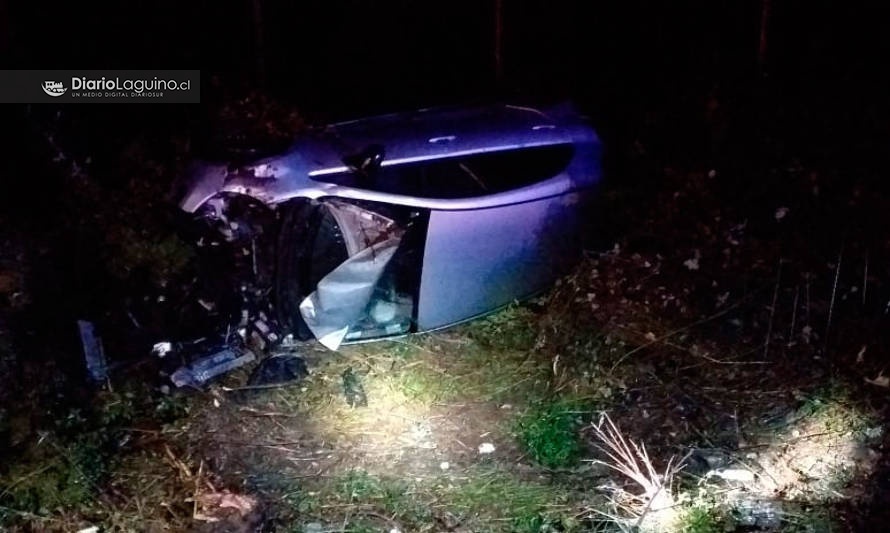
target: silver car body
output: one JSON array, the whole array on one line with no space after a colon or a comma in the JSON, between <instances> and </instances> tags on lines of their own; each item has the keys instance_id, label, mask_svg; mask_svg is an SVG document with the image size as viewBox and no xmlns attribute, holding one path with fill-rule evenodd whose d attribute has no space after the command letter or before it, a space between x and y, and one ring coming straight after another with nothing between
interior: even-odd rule
<instances>
[{"instance_id":1,"label":"silver car body","mask_svg":"<svg viewBox=\"0 0 890 533\"><path fill-rule=\"evenodd\" d=\"M196 162L191 171L189 185L180 207L193 214L221 194L246 195L273 209L294 202L363 202L416 210L427 217L418 286L413 294L412 331L434 330L469 319L542 291L569 267L580 249L579 223L585 202L601 178L601 145L587 121L568 104L542 109L499 104L469 108L430 109L338 123L302 135L282 154L243 164ZM389 182L359 179L357 166L347 163L351 154L369 153L368 146L379 150L378 173L395 177ZM489 176L500 169L518 176L496 176L497 186L486 186ZM359 333L346 340L364 340Z\"/></svg>"}]
</instances>

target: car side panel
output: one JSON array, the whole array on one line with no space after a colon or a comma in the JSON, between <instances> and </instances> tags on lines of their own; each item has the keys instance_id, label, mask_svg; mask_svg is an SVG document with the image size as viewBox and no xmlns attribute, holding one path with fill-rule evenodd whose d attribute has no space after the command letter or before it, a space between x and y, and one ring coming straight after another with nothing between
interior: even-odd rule
<instances>
[{"instance_id":1,"label":"car side panel","mask_svg":"<svg viewBox=\"0 0 890 533\"><path fill-rule=\"evenodd\" d=\"M418 330L423 331L444 327L491 311L518 299L530 296L544 289L573 264L579 252L578 211L584 192L573 193L487 209L455 211L431 210L421 277L417 323Z\"/></svg>"}]
</instances>

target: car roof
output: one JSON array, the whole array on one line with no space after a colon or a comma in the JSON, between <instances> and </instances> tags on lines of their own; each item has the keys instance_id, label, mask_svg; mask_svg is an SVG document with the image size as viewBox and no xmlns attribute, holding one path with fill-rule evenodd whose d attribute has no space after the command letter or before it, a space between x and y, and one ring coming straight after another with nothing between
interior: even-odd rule
<instances>
[{"instance_id":1,"label":"car roof","mask_svg":"<svg viewBox=\"0 0 890 533\"><path fill-rule=\"evenodd\" d=\"M569 104L546 110L506 104L492 104L483 106L435 108L383 115L332 124L325 128L323 136L341 157L356 153L372 145L382 146L385 151L384 165L520 147L571 142L576 132L574 127L581 118Z\"/></svg>"}]
</instances>

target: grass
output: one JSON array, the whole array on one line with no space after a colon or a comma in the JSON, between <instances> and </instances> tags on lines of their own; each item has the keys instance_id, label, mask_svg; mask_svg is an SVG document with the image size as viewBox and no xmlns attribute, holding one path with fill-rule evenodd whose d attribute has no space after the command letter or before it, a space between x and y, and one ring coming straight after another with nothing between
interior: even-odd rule
<instances>
[{"instance_id":1,"label":"grass","mask_svg":"<svg viewBox=\"0 0 890 533\"><path fill-rule=\"evenodd\" d=\"M540 531L545 527L560 522L564 528L573 524L566 515L569 508L566 504L567 496L551 485L523 481L508 472L492 470L475 472L468 482L458 486L447 496L450 508L469 518L474 518L483 522L505 519L509 522L511 531Z\"/></svg>"},{"instance_id":2,"label":"grass","mask_svg":"<svg viewBox=\"0 0 890 533\"><path fill-rule=\"evenodd\" d=\"M579 429L582 422L579 411L580 402L569 399L556 399L530 408L520 415L515 422L515 431L521 445L536 462L548 468L563 468L572 466L577 462L582 450L579 434Z\"/></svg>"},{"instance_id":3,"label":"grass","mask_svg":"<svg viewBox=\"0 0 890 533\"><path fill-rule=\"evenodd\" d=\"M334 519L346 521L350 526L349 531L376 523L378 528L395 523L411 530L417 530L431 522L430 510L416 495L413 487L407 480L391 477L378 476L361 469L352 469L328 481L311 485L311 491L304 487L301 491L297 511L306 523L316 519L330 521Z\"/></svg>"},{"instance_id":4,"label":"grass","mask_svg":"<svg viewBox=\"0 0 890 533\"><path fill-rule=\"evenodd\" d=\"M515 403L518 407L527 404L531 398L541 397L550 385L550 375L547 363L521 351L492 351L461 335L456 342L449 336L433 334L411 338L406 341L344 347L339 354L325 356L313 373L299 388L280 389L272 394L278 410L303 413L312 420L319 432L327 438L339 442L361 433L376 433L393 444L408 431L410 425L431 416L436 408L452 403L493 404L497 406ZM360 383L367 396L368 407L353 407L347 404L343 391L343 376L346 371ZM387 443L377 440L381 446Z\"/></svg>"},{"instance_id":5,"label":"grass","mask_svg":"<svg viewBox=\"0 0 890 533\"><path fill-rule=\"evenodd\" d=\"M537 318L533 312L527 307L514 303L498 312L491 314L472 322L467 325L467 333L470 338L489 349L504 351L525 351L533 348L538 335Z\"/></svg>"},{"instance_id":6,"label":"grass","mask_svg":"<svg viewBox=\"0 0 890 533\"><path fill-rule=\"evenodd\" d=\"M789 512L783 517L781 529L781 533L831 533L845 530L843 526L833 519L827 509L823 507L809 507L800 509L796 512Z\"/></svg>"},{"instance_id":7,"label":"grass","mask_svg":"<svg viewBox=\"0 0 890 533\"><path fill-rule=\"evenodd\" d=\"M9 481L0 493L0 501L4 506L20 512L45 515L60 507L70 509L88 502L96 492L97 485L107 472L107 457L96 441L85 438L65 446L56 444L53 448L33 454L23 461L14 465L5 476Z\"/></svg>"},{"instance_id":8,"label":"grass","mask_svg":"<svg viewBox=\"0 0 890 533\"><path fill-rule=\"evenodd\" d=\"M683 514L679 527L682 533L722 533L727 530L727 525L722 517L718 515L714 509L703 506L692 506Z\"/></svg>"},{"instance_id":9,"label":"grass","mask_svg":"<svg viewBox=\"0 0 890 533\"><path fill-rule=\"evenodd\" d=\"M395 527L403 531L437 531L441 524L450 522L473 531L509 531L517 533L549 531L574 531L579 524L573 519L567 493L551 485L521 480L509 472L487 467L477 467L456 478L445 475L422 481L376 475L360 469L353 469L325 482L316 481L308 499L299 509L302 522L313 523L347 524L347 531L359 531L369 527L372 531L388 530Z\"/></svg>"},{"instance_id":10,"label":"grass","mask_svg":"<svg viewBox=\"0 0 890 533\"><path fill-rule=\"evenodd\" d=\"M837 380L833 380L811 392L798 395L802 402L794 418L798 420L810 419L817 420L825 427L826 431L837 433L859 433L865 431L874 422L859 409L853 399L849 386Z\"/></svg>"},{"instance_id":11,"label":"grass","mask_svg":"<svg viewBox=\"0 0 890 533\"><path fill-rule=\"evenodd\" d=\"M373 457L392 457L391 469L379 464L379 460L320 479L314 478L284 492L301 523L323 522L350 531L389 530L395 522L402 531L436 531L445 522L475 531L514 531L518 532L569 531L577 528L572 488L566 484L556 485L519 476L502 462L516 459L511 455L502 455L504 449L516 451L515 445L499 445L495 453L471 464L454 464L446 471L438 470L439 458L418 478L398 460L402 453L416 453L417 447L407 442L413 428L448 412L451 404L471 409L480 408L492 418L489 424L471 428L471 435L490 431L495 434L484 439L498 443L516 436L522 446L550 469L575 465L583 450L579 434L581 401L547 393L552 386L551 366L530 349L534 330L530 310L514 307L467 325L463 331L417 336L395 342L344 347L339 354L327 354L301 388L280 389L270 394L276 412L303 412L315 433L335 448L359 446ZM341 375L350 368L367 393L368 406L352 408L343 397ZM433 443L450 442L451 436L435 433ZM436 453L450 453L439 446Z\"/></svg>"},{"instance_id":12,"label":"grass","mask_svg":"<svg viewBox=\"0 0 890 533\"><path fill-rule=\"evenodd\" d=\"M574 468L591 448L582 429L592 402L602 410L615 395L602 390L622 388L601 374L579 372L568 354L558 367L545 350L535 350L530 335L516 344L507 340L510 330L534 331L534 318L528 310L509 308L501 313L465 326L466 330L417 336L395 342L345 347L339 354L324 353L310 377L298 386L266 391L249 399L263 416L244 418L236 401L213 407L208 395L204 400L208 417L224 415L245 423L242 433L250 448L228 450L257 460L241 470L270 483L248 482L247 491L263 496L282 531L381 531L398 530L425 532L445 530L532 532L592 530L594 509L609 509L594 467ZM140 515L109 516L108 523L135 524L174 501L178 527L186 527L191 516L186 499L193 490L193 480L173 479L163 457L124 457L129 469L124 473L106 461L101 445L91 457L89 448L59 452L44 472L25 469L15 472L17 495L37 494L35 501L5 502L26 512L43 512L42 507L87 505L105 479L112 478L118 491L141 503ZM668 524L660 518L672 513L647 503L662 495L674 498L677 519L665 531L708 533L730 530L736 523L723 501L692 502L671 491L670 473L655 472L642 444L625 441L623 456L643 460L634 470L626 459L616 491L625 491L607 527L632 528L643 515L642 530ZM150 410L155 418L174 419L184 414L201 415L174 395L145 402L140 391L103 396L101 406L87 413L72 411L57 431L73 438L78 428L120 428ZM822 420L863 430L868 424L852 415L842 388L834 387L801 396L800 421ZM362 385L369 405L352 408L344 398L343 376L346 369ZM819 531L819 514L801 511L785 520L788 531ZM498 445L494 454L478 456L475 439L460 448L451 441L465 436ZM578 343L602 350L613 345L605 336L589 334ZM130 472L142 468L154 483L151 495L139 492L140 478ZM196 472L194 448L181 446L176 454ZM447 419L463 414L478 418L475 425ZM290 459L297 461L292 469L276 467ZM439 469L440 460L452 461L448 469ZM83 470L83 481L69 475ZM304 447L301 441L308 435L312 440ZM446 434L453 426L461 435ZM32 478L46 486L31 486ZM631 488L627 478L641 484ZM58 459L64 456L79 467Z\"/></svg>"},{"instance_id":13,"label":"grass","mask_svg":"<svg viewBox=\"0 0 890 533\"><path fill-rule=\"evenodd\" d=\"M182 400L166 397L156 399L149 389L140 384L129 388L123 384L117 392L102 391L89 403L80 408L72 408L56 417L51 426L40 431L28 445L23 447L5 469L0 467L0 524L12 527L20 517L50 518L68 513L88 512L121 462L126 460L126 443L131 436L126 429L137 420L150 419L170 420L173 414L181 415L185 412Z\"/></svg>"}]
</instances>

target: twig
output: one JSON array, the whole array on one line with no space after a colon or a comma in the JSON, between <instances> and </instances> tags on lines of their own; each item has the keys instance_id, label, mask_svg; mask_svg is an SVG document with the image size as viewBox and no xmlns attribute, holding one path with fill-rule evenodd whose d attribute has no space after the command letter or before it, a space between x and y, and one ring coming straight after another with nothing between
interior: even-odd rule
<instances>
[{"instance_id":1,"label":"twig","mask_svg":"<svg viewBox=\"0 0 890 533\"><path fill-rule=\"evenodd\" d=\"M767 332L764 344L764 359L768 359L768 355L775 312L778 299L778 296L781 280L782 260L780 257L777 269L776 285L775 284L768 325Z\"/></svg>"},{"instance_id":2,"label":"twig","mask_svg":"<svg viewBox=\"0 0 890 533\"><path fill-rule=\"evenodd\" d=\"M696 357L698 357L717 364L736 365L746 365L769 364L771 363L768 361L741 361L721 360L712 357L706 353L696 353L691 349L669 341L665 341L664 345L680 350L685 351Z\"/></svg>"},{"instance_id":3,"label":"twig","mask_svg":"<svg viewBox=\"0 0 890 533\"><path fill-rule=\"evenodd\" d=\"M198 472L194 479L193 511L193 519L197 519L198 517L199 494L200 490L200 480L203 473L203 458L200 462Z\"/></svg>"},{"instance_id":4,"label":"twig","mask_svg":"<svg viewBox=\"0 0 890 533\"><path fill-rule=\"evenodd\" d=\"M733 419L735 428L737 436L737 447L740 448L744 447L747 444L743 437L741 432L740 427L738 420L738 410L734 408Z\"/></svg>"},{"instance_id":5,"label":"twig","mask_svg":"<svg viewBox=\"0 0 890 533\"><path fill-rule=\"evenodd\" d=\"M721 387L703 386L700 390L709 391L717 391L729 394L754 394L758 395L765 394L785 394L788 392L784 389L763 391L761 390L733 389Z\"/></svg>"},{"instance_id":6,"label":"twig","mask_svg":"<svg viewBox=\"0 0 890 533\"><path fill-rule=\"evenodd\" d=\"M270 417L279 417L294 418L299 417L302 415L288 413L272 412L266 412L257 410L253 408L247 407L243 407L239 409L240 412L244 412L255 416Z\"/></svg>"},{"instance_id":7,"label":"twig","mask_svg":"<svg viewBox=\"0 0 890 533\"><path fill-rule=\"evenodd\" d=\"M864 308L866 304L866 298L868 282L868 273L869 257L869 253L866 249L865 257L865 261L863 275L863 281L862 304Z\"/></svg>"},{"instance_id":8,"label":"twig","mask_svg":"<svg viewBox=\"0 0 890 533\"><path fill-rule=\"evenodd\" d=\"M41 516L30 512L17 509L1 505L0 504L0 509L6 512L11 513L33 520L48 522L62 522L58 518L54 518L50 516Z\"/></svg>"},{"instance_id":9,"label":"twig","mask_svg":"<svg viewBox=\"0 0 890 533\"><path fill-rule=\"evenodd\" d=\"M284 449L287 451L295 451L283 447L287 446L303 444L301 441L290 441L266 443L248 442L243 442L223 440L217 440L216 443L220 444L236 446L255 447L264 447L269 448Z\"/></svg>"},{"instance_id":10,"label":"twig","mask_svg":"<svg viewBox=\"0 0 890 533\"><path fill-rule=\"evenodd\" d=\"M833 316L833 310L836 299L837 288L840 274L843 254L844 245L842 242L838 257L838 261L837 261L835 277L833 286L825 332L824 339L823 353L827 353L830 328Z\"/></svg>"},{"instance_id":11,"label":"twig","mask_svg":"<svg viewBox=\"0 0 890 533\"><path fill-rule=\"evenodd\" d=\"M652 505L660 492L664 489L664 483L658 485L656 492L650 497L644 508L640 513L640 515L634 527L634 531L638 531L642 524L644 519L648 514L651 509ZM674 457L670 457L666 471L667 472L671 470L671 464L673 461Z\"/></svg>"},{"instance_id":12,"label":"twig","mask_svg":"<svg viewBox=\"0 0 890 533\"><path fill-rule=\"evenodd\" d=\"M272 384L252 385L236 387L228 387L224 386L220 388L225 392L233 392L249 390L263 390L284 388L296 385L301 383L301 380L283 383Z\"/></svg>"},{"instance_id":13,"label":"twig","mask_svg":"<svg viewBox=\"0 0 890 533\"><path fill-rule=\"evenodd\" d=\"M129 427L121 428L122 431L137 433L142 433L156 435L160 435L163 431Z\"/></svg>"},{"instance_id":14,"label":"twig","mask_svg":"<svg viewBox=\"0 0 890 533\"><path fill-rule=\"evenodd\" d=\"M800 292L800 288L799 283L796 287L793 305L791 321L791 327L789 332L788 341L789 346L794 338L794 334L796 325L796 317L799 298Z\"/></svg>"},{"instance_id":15,"label":"twig","mask_svg":"<svg viewBox=\"0 0 890 533\"><path fill-rule=\"evenodd\" d=\"M806 283L805 286L805 295L806 299L805 314L805 318L806 326L810 326L810 305L811 301L810 292L810 275L808 272L805 276Z\"/></svg>"},{"instance_id":16,"label":"twig","mask_svg":"<svg viewBox=\"0 0 890 533\"><path fill-rule=\"evenodd\" d=\"M401 340L401 339L394 338L392 339L388 339L389 342L400 344L421 350L431 354L435 354L437 353L427 348L416 343Z\"/></svg>"},{"instance_id":17,"label":"twig","mask_svg":"<svg viewBox=\"0 0 890 533\"><path fill-rule=\"evenodd\" d=\"M48 463L48 464L17 479L8 485L6 487L1 493L0 491L0 497L2 497L9 493L13 488L27 480L31 478L35 477L52 468L57 465L53 463Z\"/></svg>"},{"instance_id":18,"label":"twig","mask_svg":"<svg viewBox=\"0 0 890 533\"><path fill-rule=\"evenodd\" d=\"M610 369L610 372L614 372L617 367L632 355L644 349L656 344L660 343L677 334L688 330L692 328L714 320L728 313L743 303L746 299L741 299L730 306L714 314L687 325L668 332L652 341L639 346L627 352L614 363Z\"/></svg>"}]
</instances>

